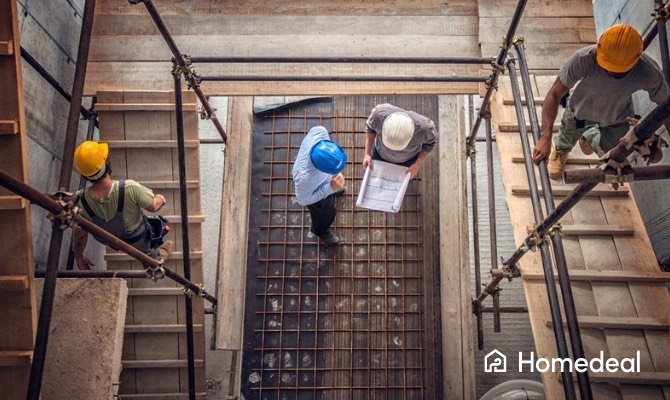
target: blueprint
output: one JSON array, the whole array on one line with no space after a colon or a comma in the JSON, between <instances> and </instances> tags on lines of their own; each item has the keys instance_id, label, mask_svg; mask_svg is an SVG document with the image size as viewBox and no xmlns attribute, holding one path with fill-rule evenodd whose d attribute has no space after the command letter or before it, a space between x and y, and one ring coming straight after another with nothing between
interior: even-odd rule
<instances>
[{"instance_id":1,"label":"blueprint","mask_svg":"<svg viewBox=\"0 0 670 400\"><path fill-rule=\"evenodd\" d=\"M411 174L407 172L408 167L393 164L377 160L373 160L372 167L366 169L356 203L358 207L387 212L391 212L396 213L400 210L404 196L410 180Z\"/></svg>"}]
</instances>

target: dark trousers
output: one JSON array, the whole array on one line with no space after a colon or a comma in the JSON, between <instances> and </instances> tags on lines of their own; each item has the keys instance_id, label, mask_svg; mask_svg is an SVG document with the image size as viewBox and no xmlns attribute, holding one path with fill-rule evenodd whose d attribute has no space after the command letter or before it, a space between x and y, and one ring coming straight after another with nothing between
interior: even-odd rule
<instances>
[{"instance_id":1,"label":"dark trousers","mask_svg":"<svg viewBox=\"0 0 670 400\"><path fill-rule=\"evenodd\" d=\"M327 233L336 216L335 197L331 195L324 199L313 204L307 206L310 212L312 223L311 230L315 235L320 236Z\"/></svg>"},{"instance_id":2,"label":"dark trousers","mask_svg":"<svg viewBox=\"0 0 670 400\"><path fill-rule=\"evenodd\" d=\"M371 157L374 160L379 160L387 162L394 164L401 165L406 167L410 167L418 158L419 154L418 152L414 157L406 161L401 163L397 163L386 160L383 158L381 156L378 152L375 146L372 146Z\"/></svg>"}]
</instances>

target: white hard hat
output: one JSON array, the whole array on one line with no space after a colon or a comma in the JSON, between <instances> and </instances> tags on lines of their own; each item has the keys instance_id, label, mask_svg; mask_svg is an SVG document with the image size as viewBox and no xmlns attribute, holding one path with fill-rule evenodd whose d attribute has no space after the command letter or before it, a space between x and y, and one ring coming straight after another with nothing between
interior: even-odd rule
<instances>
[{"instance_id":1,"label":"white hard hat","mask_svg":"<svg viewBox=\"0 0 670 400\"><path fill-rule=\"evenodd\" d=\"M414 124L412 119L405 112L394 112L387 117L382 126L382 143L388 148L393 151L399 151L405 149L411 140L414 134Z\"/></svg>"}]
</instances>

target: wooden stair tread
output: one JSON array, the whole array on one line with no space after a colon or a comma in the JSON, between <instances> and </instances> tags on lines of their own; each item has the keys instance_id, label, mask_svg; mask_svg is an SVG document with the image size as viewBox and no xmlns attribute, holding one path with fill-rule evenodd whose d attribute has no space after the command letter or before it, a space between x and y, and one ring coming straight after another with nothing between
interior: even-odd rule
<instances>
[{"instance_id":1,"label":"wooden stair tread","mask_svg":"<svg viewBox=\"0 0 670 400\"><path fill-rule=\"evenodd\" d=\"M658 330L668 330L670 327L670 321L666 318L652 318L630 317L589 316L577 316L578 321L580 328L618 329L635 329ZM553 322L550 320L545 320L545 325L549 327L553 327ZM563 321L564 326L566 326L566 321Z\"/></svg>"},{"instance_id":2,"label":"wooden stair tread","mask_svg":"<svg viewBox=\"0 0 670 400\"><path fill-rule=\"evenodd\" d=\"M179 333L186 332L186 324L142 324L140 325L125 325L124 330L125 333ZM193 324L193 332L203 332L203 324Z\"/></svg>"},{"instance_id":3,"label":"wooden stair tread","mask_svg":"<svg viewBox=\"0 0 670 400\"><path fill-rule=\"evenodd\" d=\"M635 233L634 227L630 226L614 225L593 225L581 224L577 225L567 224L561 224L561 234L564 236L633 236ZM527 232L530 233L534 230L534 226L527 226Z\"/></svg>"},{"instance_id":4,"label":"wooden stair tread","mask_svg":"<svg viewBox=\"0 0 670 400\"><path fill-rule=\"evenodd\" d=\"M178 144L177 140L109 140L105 141L111 148L177 148ZM199 148L199 140L184 140L184 146L187 148Z\"/></svg>"},{"instance_id":5,"label":"wooden stair tread","mask_svg":"<svg viewBox=\"0 0 670 400\"><path fill-rule=\"evenodd\" d=\"M620 187L616 190L615 190L607 185L599 185L586 194L587 197L621 197L629 195L629 189L626 187ZM570 194L576 186L560 185L552 185L552 193L556 196L564 197ZM519 195L530 195L530 190L528 186L518 185L511 185L512 194ZM538 187L539 194L543 195L543 189Z\"/></svg>"},{"instance_id":6,"label":"wooden stair tread","mask_svg":"<svg viewBox=\"0 0 670 400\"><path fill-rule=\"evenodd\" d=\"M164 360L123 360L121 361L123 368L130 368L134 369L145 368L188 368L188 359L166 359ZM194 359L194 363L196 367L204 367L204 359Z\"/></svg>"},{"instance_id":7,"label":"wooden stair tread","mask_svg":"<svg viewBox=\"0 0 670 400\"><path fill-rule=\"evenodd\" d=\"M632 271L610 270L568 270L571 281L611 282L638 282L659 283L670 282L670 272L652 271ZM544 280L544 273L540 270L526 270L522 269L522 278L528 280ZM555 275L556 279L559 276Z\"/></svg>"},{"instance_id":8,"label":"wooden stair tread","mask_svg":"<svg viewBox=\"0 0 670 400\"><path fill-rule=\"evenodd\" d=\"M29 277L26 275L8 275L6 276L0 276L0 291L26 291L29 287Z\"/></svg>"},{"instance_id":9,"label":"wooden stair tread","mask_svg":"<svg viewBox=\"0 0 670 400\"><path fill-rule=\"evenodd\" d=\"M0 367L30 366L32 362L33 354L33 350L27 351L0 351Z\"/></svg>"}]
</instances>

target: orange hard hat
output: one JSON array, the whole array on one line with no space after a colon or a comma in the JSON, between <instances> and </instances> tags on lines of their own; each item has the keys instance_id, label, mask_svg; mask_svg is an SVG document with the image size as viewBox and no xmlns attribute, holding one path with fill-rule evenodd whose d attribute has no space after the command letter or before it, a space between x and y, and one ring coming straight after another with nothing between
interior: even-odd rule
<instances>
[{"instance_id":1,"label":"orange hard hat","mask_svg":"<svg viewBox=\"0 0 670 400\"><path fill-rule=\"evenodd\" d=\"M601 36L598 42L597 49L597 61L600 66L606 70L613 73L623 73L627 72L633 68L643 53L644 47L643 40L638 32L630 26L625 24L617 24L607 29Z\"/></svg>"}]
</instances>

